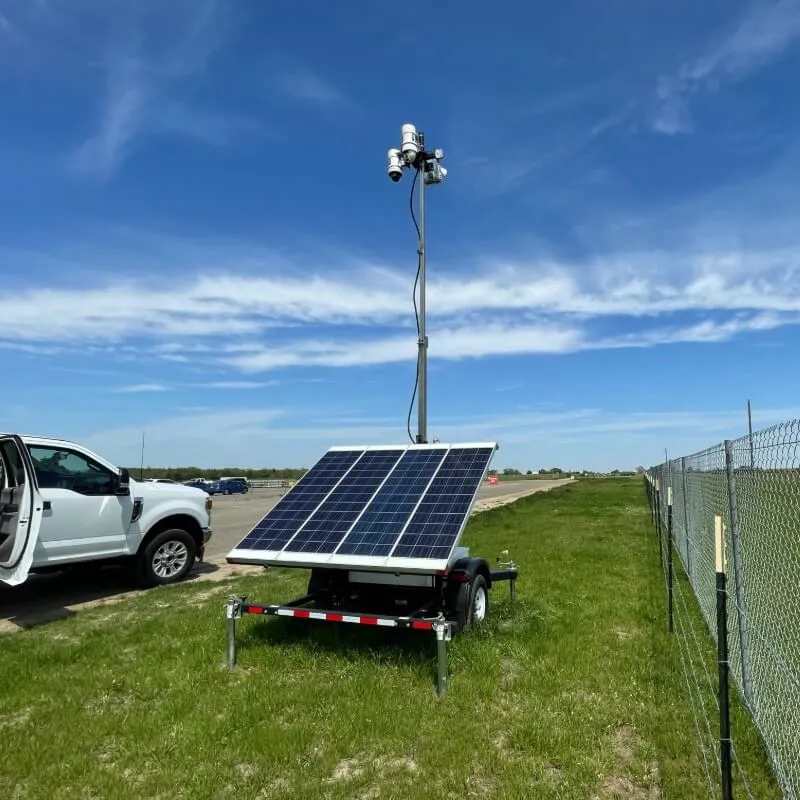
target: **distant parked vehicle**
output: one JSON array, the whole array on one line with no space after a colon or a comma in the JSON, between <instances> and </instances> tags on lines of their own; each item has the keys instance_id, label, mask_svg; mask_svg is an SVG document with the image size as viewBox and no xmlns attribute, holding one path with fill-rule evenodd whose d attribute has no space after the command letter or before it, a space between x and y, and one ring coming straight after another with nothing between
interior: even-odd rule
<instances>
[{"instance_id":1,"label":"distant parked vehicle","mask_svg":"<svg viewBox=\"0 0 800 800\"><path fill-rule=\"evenodd\" d=\"M171 484L176 485L178 482L172 479L164 478L145 478L143 482L156 483Z\"/></svg>"},{"instance_id":2,"label":"distant parked vehicle","mask_svg":"<svg viewBox=\"0 0 800 800\"><path fill-rule=\"evenodd\" d=\"M227 482L228 481L237 481L243 483L248 486L250 482L247 477L243 476L220 476L219 481Z\"/></svg>"},{"instance_id":3,"label":"distant parked vehicle","mask_svg":"<svg viewBox=\"0 0 800 800\"><path fill-rule=\"evenodd\" d=\"M219 494L229 495L234 494L244 494L248 492L248 486L238 481L210 481L199 484L196 487L202 489L210 495Z\"/></svg>"}]
</instances>

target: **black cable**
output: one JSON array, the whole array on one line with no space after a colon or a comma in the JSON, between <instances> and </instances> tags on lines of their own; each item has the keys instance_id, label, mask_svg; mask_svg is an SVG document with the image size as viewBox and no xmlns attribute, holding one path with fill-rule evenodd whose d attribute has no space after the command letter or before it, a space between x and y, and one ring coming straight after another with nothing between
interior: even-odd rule
<instances>
[{"instance_id":1,"label":"black cable","mask_svg":"<svg viewBox=\"0 0 800 800\"><path fill-rule=\"evenodd\" d=\"M420 325L419 314L416 299L417 288L420 276L421 264L421 260L419 257L419 251L421 236L420 229L416 219L413 203L414 192L420 169L416 169L412 182L409 202L409 206L412 219L418 235L418 265L412 295L418 339L420 334ZM407 417L407 429L408 435L412 443L416 441L411 432L410 422L418 387L419 373L419 364L417 361L417 368L415 372L415 378L414 387Z\"/></svg>"}]
</instances>

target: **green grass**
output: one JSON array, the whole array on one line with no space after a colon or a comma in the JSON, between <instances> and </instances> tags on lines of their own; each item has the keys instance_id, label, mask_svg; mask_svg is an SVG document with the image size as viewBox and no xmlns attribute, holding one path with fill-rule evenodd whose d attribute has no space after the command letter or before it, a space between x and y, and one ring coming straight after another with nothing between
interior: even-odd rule
<instances>
[{"instance_id":1,"label":"green grass","mask_svg":"<svg viewBox=\"0 0 800 800\"><path fill-rule=\"evenodd\" d=\"M496 587L485 626L452 642L450 692L444 701L436 697L433 639L428 634L246 617L239 626L239 662L232 674L225 669L224 599L232 589L258 601L283 602L304 590L305 572L278 569L223 584L183 584L0 639L0 798L364 798L606 798L704 797L705 784L676 643L666 632L666 606L658 556L641 484L626 478L579 482L474 516L464 542L489 559L506 548L521 567L517 603L509 605L505 583ZM743 733L748 720L736 713L734 734L756 798L780 798L755 736Z\"/></svg>"}]
</instances>

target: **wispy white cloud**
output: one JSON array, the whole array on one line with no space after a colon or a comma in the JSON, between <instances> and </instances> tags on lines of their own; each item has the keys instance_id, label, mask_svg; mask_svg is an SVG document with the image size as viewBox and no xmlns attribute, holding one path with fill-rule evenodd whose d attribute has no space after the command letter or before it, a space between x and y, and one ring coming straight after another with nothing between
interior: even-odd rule
<instances>
[{"instance_id":1,"label":"wispy white cloud","mask_svg":"<svg viewBox=\"0 0 800 800\"><path fill-rule=\"evenodd\" d=\"M212 145L223 145L236 135L265 133L263 125L238 113L190 106L182 97L187 82L203 72L223 42L231 19L231 8L219 0L202 0L195 2L180 1L167 3L147 2L135 14L121 13L111 4L91 7L92 19L99 17L102 29L111 31L106 38L88 42L86 58L100 66L104 84L97 129L83 141L71 155L68 165L80 172L106 180L143 142L145 137L157 134L178 134ZM60 24L74 27L86 23L87 11L65 16L61 9Z\"/></svg>"},{"instance_id":2,"label":"wispy white cloud","mask_svg":"<svg viewBox=\"0 0 800 800\"><path fill-rule=\"evenodd\" d=\"M142 383L120 387L112 390L117 393L148 393L169 391L170 387L166 385L158 383Z\"/></svg>"},{"instance_id":3,"label":"wispy white cloud","mask_svg":"<svg viewBox=\"0 0 800 800\"><path fill-rule=\"evenodd\" d=\"M150 91L141 77L141 65L132 59L119 59L109 68L101 121L98 131L83 142L71 158L71 165L78 170L104 178L108 178L132 151L136 138L145 124Z\"/></svg>"},{"instance_id":4,"label":"wispy white cloud","mask_svg":"<svg viewBox=\"0 0 800 800\"><path fill-rule=\"evenodd\" d=\"M4 308L4 347L91 349L98 357L139 359L154 356L177 363L219 364L249 373L299 366L347 366L391 363L414 359L416 339L409 297L410 276L385 266L326 262L326 272L304 263L271 262L269 253L249 255L257 269L236 273L237 249L204 274L168 269L156 276L140 268L134 255L124 281L101 284L93 277L89 288L53 288L16 291L14 304ZM679 342L725 341L741 335L800 323L800 249L777 245L773 250L711 252L703 248L660 252L639 250L576 262L533 257L530 261L481 261L456 273L441 269L428 281L431 336L432 359L462 359L504 354L564 353L594 348L648 347ZM123 256L107 255L121 268L126 262Z\"/></svg>"},{"instance_id":5,"label":"wispy white cloud","mask_svg":"<svg viewBox=\"0 0 800 800\"><path fill-rule=\"evenodd\" d=\"M95 278L90 288L36 288L15 293L15 304L3 309L6 341L48 342L91 341L98 345L136 336L157 342L161 353L174 355L254 349L249 340L257 332L302 326L385 325L413 326L408 275L389 268L326 264L327 273L302 263L288 270L284 261L273 271L266 255L261 277L221 265L211 275L164 272L167 277L147 274L99 285ZM499 324L504 314L570 319L601 317L644 317L683 312L718 312L741 311L787 313L800 311L800 249L788 247L769 251L630 252L578 262L547 260L485 261L457 273L442 269L428 281L429 314L442 321L465 319L471 314L494 314ZM221 333L228 335L224 344L206 339Z\"/></svg>"},{"instance_id":6,"label":"wispy white cloud","mask_svg":"<svg viewBox=\"0 0 800 800\"><path fill-rule=\"evenodd\" d=\"M754 70L780 56L800 35L800 2L796 0L760 0L754 3L733 31L724 37L705 54L693 62L683 66L680 72L682 80L694 84L710 81L733 80Z\"/></svg>"},{"instance_id":7,"label":"wispy white cloud","mask_svg":"<svg viewBox=\"0 0 800 800\"><path fill-rule=\"evenodd\" d=\"M569 469L633 468L637 463L656 463L662 459L665 443L673 455L690 453L729 437L743 435L746 422L741 408L720 408L702 411L628 410L620 409L580 408L570 411L504 412L444 419L432 415L429 433L445 442L492 440L501 444L494 461L495 466L513 466L536 469L556 465ZM139 462L142 429L147 431L145 461L152 466L177 466L175 454L180 453L181 462L207 466L273 467L282 466L310 466L333 444L378 444L405 440L405 420L366 416L336 419L325 416L315 417L304 410L301 420L281 409L254 409L243 407L219 411L185 410L182 414L162 419L146 420L130 427L65 433L124 465ZM774 408L758 408L758 426L765 426L800 415L800 407ZM623 442L630 446L624 453L619 452Z\"/></svg>"},{"instance_id":8,"label":"wispy white cloud","mask_svg":"<svg viewBox=\"0 0 800 800\"><path fill-rule=\"evenodd\" d=\"M177 384L173 385L157 382L133 384L112 389L113 393L151 393L164 392L184 388L215 390L250 390L278 386L281 382L274 380L259 381L249 380L220 380L218 381L209 381L186 384ZM108 371L95 370L93 374L108 374Z\"/></svg>"},{"instance_id":9,"label":"wispy white cloud","mask_svg":"<svg viewBox=\"0 0 800 800\"><path fill-rule=\"evenodd\" d=\"M733 29L724 33L697 58L682 65L676 74L660 77L657 89L657 108L652 120L652 129L667 135L689 132L692 128L689 105L692 95L716 90L728 83L735 82L779 58L800 36L800 0L778 0L774 2L759 0L750 7Z\"/></svg>"},{"instance_id":10,"label":"wispy white cloud","mask_svg":"<svg viewBox=\"0 0 800 800\"><path fill-rule=\"evenodd\" d=\"M717 343L729 341L745 333L770 331L783 326L800 324L800 314L765 314L741 314L721 320L705 320L652 328L636 333L624 333L608 336L598 335L588 326L576 322L571 325L555 322L530 325L515 323L498 324L487 320L480 324L467 327L437 329L432 337L428 356L434 360L469 360L495 356L561 354L590 350L654 347L682 343ZM292 341L280 347L265 347L242 354L221 358L225 364L248 373L255 373L288 367L347 367L386 364L413 360L417 350L416 339L410 335L371 339L305 340Z\"/></svg>"},{"instance_id":11,"label":"wispy white cloud","mask_svg":"<svg viewBox=\"0 0 800 800\"><path fill-rule=\"evenodd\" d=\"M158 108L157 113L152 114L149 120L150 127L153 131L180 135L212 145L222 146L241 136L254 135L271 135L271 130L264 123L253 118L236 113L194 108L179 102L174 102Z\"/></svg>"},{"instance_id":12,"label":"wispy white cloud","mask_svg":"<svg viewBox=\"0 0 800 800\"><path fill-rule=\"evenodd\" d=\"M393 363L412 359L417 349L416 336L407 335L382 338L345 340L301 340L292 342L282 347L264 347L260 350L230 357L225 362L231 366L247 372L259 372L283 367L310 366L346 367ZM545 325L502 325L488 323L479 327L455 328L436 331L429 349L430 357L448 359L480 358L489 355L552 353L570 352L580 348L582 339L581 330L557 324Z\"/></svg>"},{"instance_id":13,"label":"wispy white cloud","mask_svg":"<svg viewBox=\"0 0 800 800\"><path fill-rule=\"evenodd\" d=\"M648 347L658 345L681 343L709 343L729 341L744 333L770 331L781 327L800 324L800 313L783 314L769 313L742 314L720 321L707 319L697 323L648 330L642 333L617 336L609 340L597 342L594 346L601 348L616 347Z\"/></svg>"},{"instance_id":14,"label":"wispy white cloud","mask_svg":"<svg viewBox=\"0 0 800 800\"><path fill-rule=\"evenodd\" d=\"M213 389L222 390L247 390L263 388L280 385L280 381L257 381L235 380L229 381L217 381L205 383L193 384L197 388Z\"/></svg>"},{"instance_id":15,"label":"wispy white cloud","mask_svg":"<svg viewBox=\"0 0 800 800\"><path fill-rule=\"evenodd\" d=\"M279 409L256 409L240 408L228 414L218 411L187 412L159 419L144 419L141 423L125 427L66 432L120 464L139 464L142 430L146 431L145 461L151 466L160 465L173 466L191 464L227 466L245 466L243 458L251 463L274 464L275 449L269 440L269 434L274 431L274 424L284 413ZM180 454L180 462L176 464L176 453Z\"/></svg>"},{"instance_id":16,"label":"wispy white cloud","mask_svg":"<svg viewBox=\"0 0 800 800\"><path fill-rule=\"evenodd\" d=\"M340 88L332 81L315 70L307 66L294 62L285 64L277 69L275 78L278 88L287 95L297 100L318 105L333 105L350 104L350 100Z\"/></svg>"},{"instance_id":17,"label":"wispy white cloud","mask_svg":"<svg viewBox=\"0 0 800 800\"><path fill-rule=\"evenodd\" d=\"M558 131L543 142L537 140L534 133L528 132L525 143L515 146L503 145L484 147L491 155L473 155L473 140L461 142L465 157L459 159L459 177L480 191L481 199L502 195L524 184L530 184L533 177L551 170L568 158L576 158L600 136L623 123L629 114L627 107L599 117L590 123L584 122L580 130ZM471 125L464 125L463 129L469 130L471 137L476 138ZM460 138L461 130L453 133ZM507 137L507 130L502 134Z\"/></svg>"},{"instance_id":18,"label":"wispy white cloud","mask_svg":"<svg viewBox=\"0 0 800 800\"><path fill-rule=\"evenodd\" d=\"M33 344L22 341L10 341L0 339L0 350L10 350L35 355L46 355L44 356L56 355L63 352L63 348L57 345Z\"/></svg>"}]
</instances>

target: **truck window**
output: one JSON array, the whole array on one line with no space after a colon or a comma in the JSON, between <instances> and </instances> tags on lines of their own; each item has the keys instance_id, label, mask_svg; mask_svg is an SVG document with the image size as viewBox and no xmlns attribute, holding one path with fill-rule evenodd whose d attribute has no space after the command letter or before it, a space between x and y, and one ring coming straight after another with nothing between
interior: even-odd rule
<instances>
[{"instance_id":1,"label":"truck window","mask_svg":"<svg viewBox=\"0 0 800 800\"><path fill-rule=\"evenodd\" d=\"M57 488L70 490L83 495L108 495L114 493L115 481L111 472L87 457L68 449L30 445L28 448L33 461L37 478L40 488Z\"/></svg>"}]
</instances>

